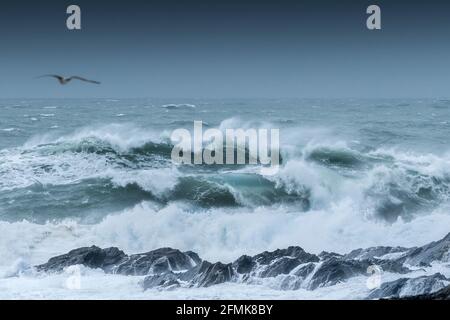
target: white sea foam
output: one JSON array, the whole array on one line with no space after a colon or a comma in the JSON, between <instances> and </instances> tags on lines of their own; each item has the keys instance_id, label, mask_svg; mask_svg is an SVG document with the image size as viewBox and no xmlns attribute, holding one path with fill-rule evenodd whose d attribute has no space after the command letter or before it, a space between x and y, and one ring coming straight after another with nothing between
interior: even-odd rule
<instances>
[{"instance_id":1,"label":"white sea foam","mask_svg":"<svg viewBox=\"0 0 450 320\"><path fill-rule=\"evenodd\" d=\"M0 222L0 233L6 236L0 239L1 254L3 258L0 264L0 288L7 287L12 289L0 291L1 298L82 298L156 298L154 290L143 292L139 284L141 278L106 275L101 271L85 270L82 278L85 283L81 290L69 290L64 285L68 274L36 276L27 272L29 266L45 262L49 258L77 247L95 245L103 247L117 246L128 253L137 253L168 246L185 250L193 250L210 261L231 261L243 254L255 254L263 251L295 245L302 246L305 250L316 253L325 250L344 253L356 248L380 245L395 245L408 246L421 245L441 238L447 233L450 222L450 214L438 211L417 218L411 222L399 221L391 225L368 220L354 212L349 204L344 203L330 211L318 211L307 213L288 213L281 209L260 208L251 211L235 210L211 210L193 213L174 203L163 209L158 209L149 203L144 203L132 209L107 217L98 225L81 225L71 221L41 225L24 221L12 223ZM257 285L226 284L206 289L184 289L160 292L162 297L183 298L219 297L226 298L234 294L242 298L327 298L363 298L368 292L362 277L352 279L343 284L310 292L302 289L295 291L278 291L276 279L269 279ZM441 272L448 276L450 269L435 265L428 273ZM401 275L389 276L383 275L383 281L395 280ZM100 285L108 282L107 286Z\"/></svg>"},{"instance_id":2,"label":"white sea foam","mask_svg":"<svg viewBox=\"0 0 450 320\"><path fill-rule=\"evenodd\" d=\"M78 130L71 134L60 136L56 136L52 133L34 136L25 143L24 148L29 149L43 144L54 143L74 143L82 141L89 138L94 138L108 143L120 150L125 151L131 148L138 147L150 142L161 142L161 134L158 133L150 129L144 129L131 124L111 124L99 127L85 127Z\"/></svg>"},{"instance_id":3,"label":"white sea foam","mask_svg":"<svg viewBox=\"0 0 450 320\"><path fill-rule=\"evenodd\" d=\"M131 184L136 184L142 188L142 189L150 192L157 197L161 197L175 186L180 175L177 169L173 167L169 168L147 169L128 171L111 171L110 173L106 173L106 176L111 177L113 184L124 187Z\"/></svg>"},{"instance_id":4,"label":"white sea foam","mask_svg":"<svg viewBox=\"0 0 450 320\"><path fill-rule=\"evenodd\" d=\"M196 106L192 104L166 104L160 107L168 109L192 109L196 108Z\"/></svg>"},{"instance_id":5,"label":"white sea foam","mask_svg":"<svg viewBox=\"0 0 450 320\"><path fill-rule=\"evenodd\" d=\"M449 213L437 210L432 213L420 216L409 222L400 220L392 224L374 221L355 211L350 201L346 201L327 210L311 211L306 213L296 212L280 207L276 208L238 209L215 209L193 212L181 205L175 204L159 209L150 203L143 203L120 213L108 215L101 223L93 225L82 225L72 221L55 222L42 225L24 221L11 223L0 221L0 233L6 236L0 239L1 256L5 259L0 263L9 263L23 257L33 263L41 263L52 256L63 253L76 247L87 246L95 244L103 247L116 246L129 253L136 253L169 246L183 250L194 250L203 257L212 261L231 261L243 254L254 254L264 251L298 245L311 252L318 253L323 250L345 253L356 248L382 245L417 246L439 239L447 234L450 217Z\"/></svg>"}]
</instances>

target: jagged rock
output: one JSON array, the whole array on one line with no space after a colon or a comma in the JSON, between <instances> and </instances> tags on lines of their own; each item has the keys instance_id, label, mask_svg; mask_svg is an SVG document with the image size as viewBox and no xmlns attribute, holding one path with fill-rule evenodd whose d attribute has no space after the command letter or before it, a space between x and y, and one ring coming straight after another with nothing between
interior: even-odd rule
<instances>
[{"instance_id":1,"label":"jagged rock","mask_svg":"<svg viewBox=\"0 0 450 320\"><path fill-rule=\"evenodd\" d=\"M343 255L333 252L328 252L322 251L318 256L320 260L327 260L334 257L335 258L342 258L343 256Z\"/></svg>"},{"instance_id":2,"label":"jagged rock","mask_svg":"<svg viewBox=\"0 0 450 320\"><path fill-rule=\"evenodd\" d=\"M51 272L61 271L66 267L78 264L91 268L101 268L107 273L114 273L126 275L147 275L143 282L144 288L172 288L180 286L191 287L206 287L230 281L258 282L260 278L278 277L280 289L296 289L303 288L311 290L321 287L334 285L355 276L367 275L369 266L377 265L385 272L403 274L411 272L405 265L426 266L435 261L448 262L449 260L450 234L443 239L418 248L407 249L400 247L378 247L355 250L345 255L323 251L319 256L308 253L299 247L291 247L270 252L264 252L254 256L242 256L232 263L227 264L204 261L194 252L184 252L169 248L162 248L141 254L127 255L117 248L102 249L95 246L73 250L66 254L52 258L46 263L36 267L38 271ZM372 292L370 297L400 296L405 295L406 289L412 294L428 293L443 287L447 280L441 275L413 279L400 279L396 282L386 283L377 291Z\"/></svg>"},{"instance_id":3,"label":"jagged rock","mask_svg":"<svg viewBox=\"0 0 450 320\"><path fill-rule=\"evenodd\" d=\"M303 279L304 279L312 273L315 269L317 265L316 263L308 263L303 265L292 273L294 275Z\"/></svg>"},{"instance_id":4,"label":"jagged rock","mask_svg":"<svg viewBox=\"0 0 450 320\"><path fill-rule=\"evenodd\" d=\"M357 249L352 251L344 256L345 259L354 260L363 260L384 257L382 256L388 255L405 253L412 249L401 247L385 247L381 246L379 247L375 247L364 249Z\"/></svg>"},{"instance_id":5,"label":"jagged rock","mask_svg":"<svg viewBox=\"0 0 450 320\"><path fill-rule=\"evenodd\" d=\"M233 268L235 269L237 273L242 274L247 274L251 272L255 267L257 265L255 261L254 261L252 257L245 255L237 259L233 264Z\"/></svg>"},{"instance_id":6,"label":"jagged rock","mask_svg":"<svg viewBox=\"0 0 450 320\"><path fill-rule=\"evenodd\" d=\"M294 270L286 277L282 281L280 285L280 289L285 290L297 290L303 286L307 277L313 273L317 265L316 263L309 263L301 265Z\"/></svg>"},{"instance_id":7,"label":"jagged rock","mask_svg":"<svg viewBox=\"0 0 450 320\"><path fill-rule=\"evenodd\" d=\"M231 281L234 276L234 272L231 264L223 264L219 262L213 264L207 261L202 261L200 264L192 268L187 271L175 274L171 272L168 272L163 274L147 276L144 280L143 285L144 289L147 289L157 287L175 287L180 286L182 282L187 286L194 287L207 287L218 284Z\"/></svg>"},{"instance_id":8,"label":"jagged rock","mask_svg":"<svg viewBox=\"0 0 450 320\"><path fill-rule=\"evenodd\" d=\"M318 262L320 259L316 255L305 252L301 247L290 247L286 249L279 249L272 252L267 251L252 257L246 256L242 256L233 263L233 268L239 274L248 274L252 273L256 276L265 278L266 277L274 277L283 274L288 274L297 267L302 264L312 262Z\"/></svg>"},{"instance_id":9,"label":"jagged rock","mask_svg":"<svg viewBox=\"0 0 450 320\"><path fill-rule=\"evenodd\" d=\"M143 286L144 290L154 288L175 288L180 286L180 284L179 280L177 276L171 272L169 273L156 275L148 276L144 279L143 284Z\"/></svg>"},{"instance_id":10,"label":"jagged rock","mask_svg":"<svg viewBox=\"0 0 450 320\"><path fill-rule=\"evenodd\" d=\"M408 268L404 267L402 263L396 261L375 259L359 260L351 260L344 258L339 258L333 257L327 260L326 260L320 264L312 277L309 285L309 289L313 290L318 287L329 286L337 284L355 276L366 275L370 266L379 266L384 272L388 272L404 274L410 272Z\"/></svg>"},{"instance_id":11,"label":"jagged rock","mask_svg":"<svg viewBox=\"0 0 450 320\"><path fill-rule=\"evenodd\" d=\"M186 272L178 274L179 279L185 282L188 282L190 286L203 287L209 287L209 286L226 282L231 281L235 274L231 264L225 264L218 262L213 264L207 261L202 261L201 264L191 269Z\"/></svg>"},{"instance_id":12,"label":"jagged rock","mask_svg":"<svg viewBox=\"0 0 450 320\"><path fill-rule=\"evenodd\" d=\"M94 246L89 247L85 247L73 250L66 254L51 258L47 263L37 266L36 269L40 271L51 272L57 272L61 271L66 267L74 265L83 265L92 269L101 268L106 272L110 272L112 268L121 263L127 258L126 254L122 251L114 247L104 249Z\"/></svg>"},{"instance_id":13,"label":"jagged rock","mask_svg":"<svg viewBox=\"0 0 450 320\"><path fill-rule=\"evenodd\" d=\"M269 264L278 259L284 257L288 257L297 258L301 263L314 262L318 262L320 259L316 255L305 252L301 247L295 247L291 246L286 249L279 249L272 252L268 252L266 251L253 257L254 261L261 265L265 265Z\"/></svg>"},{"instance_id":14,"label":"jagged rock","mask_svg":"<svg viewBox=\"0 0 450 320\"><path fill-rule=\"evenodd\" d=\"M312 277L308 287L311 290L324 286L331 286L355 276L366 274L368 268L371 264L367 260L363 261L340 259L334 257L328 260L327 260L320 264Z\"/></svg>"},{"instance_id":15,"label":"jagged rock","mask_svg":"<svg viewBox=\"0 0 450 320\"><path fill-rule=\"evenodd\" d=\"M230 281L233 278L234 272L231 264L224 264L219 262L212 264L206 261L203 261L199 268L198 272L197 272L192 281L193 284L198 287L208 287L212 285L218 284Z\"/></svg>"},{"instance_id":16,"label":"jagged rock","mask_svg":"<svg viewBox=\"0 0 450 320\"><path fill-rule=\"evenodd\" d=\"M102 249L93 245L92 247L81 248L73 250L66 254L52 258L45 264L35 267L40 271L61 271L66 267L79 264L91 268L100 268L109 273L114 273L128 275L146 275L152 272L158 274L165 273L171 271L181 271L191 269L202 261L194 252L184 252L169 248L163 248L145 253L128 256L122 251L117 248Z\"/></svg>"},{"instance_id":17,"label":"jagged rock","mask_svg":"<svg viewBox=\"0 0 450 320\"><path fill-rule=\"evenodd\" d=\"M391 282L383 283L380 288L376 289L369 294L368 299L391 298L402 298L400 297L428 294L435 292L443 288L449 284L450 280L446 278L441 273L437 273L431 276L423 276L415 278L401 278Z\"/></svg>"},{"instance_id":18,"label":"jagged rock","mask_svg":"<svg viewBox=\"0 0 450 320\"><path fill-rule=\"evenodd\" d=\"M404 274L411 272L410 268L405 267L402 262L395 260L386 260L374 259L370 259L368 260L362 260L362 262L367 261L369 265L375 265L379 267L381 267L382 271L387 272L395 273Z\"/></svg>"},{"instance_id":19,"label":"jagged rock","mask_svg":"<svg viewBox=\"0 0 450 320\"><path fill-rule=\"evenodd\" d=\"M288 274L295 268L301 264L302 264L302 261L296 258L287 257L283 257L266 266L268 267L263 269L259 275L259 276L263 278L270 277L275 277L281 274Z\"/></svg>"},{"instance_id":20,"label":"jagged rock","mask_svg":"<svg viewBox=\"0 0 450 320\"><path fill-rule=\"evenodd\" d=\"M401 298L401 300L450 300L450 285L449 285L444 288L436 292L428 294L425 294L413 296L409 296Z\"/></svg>"},{"instance_id":21,"label":"jagged rock","mask_svg":"<svg viewBox=\"0 0 450 320\"><path fill-rule=\"evenodd\" d=\"M157 274L166 273L170 271L185 271L191 269L201 262L201 260L198 255L192 252L182 252L178 250L169 248L161 248L147 253L131 255L122 263L114 269L114 273L129 275L147 275L151 272Z\"/></svg>"},{"instance_id":22,"label":"jagged rock","mask_svg":"<svg viewBox=\"0 0 450 320\"><path fill-rule=\"evenodd\" d=\"M410 265L415 266L429 266L432 262L436 261L445 262L450 262L450 233L441 240L433 242L424 246L411 250L407 255L399 259L401 261Z\"/></svg>"}]
</instances>

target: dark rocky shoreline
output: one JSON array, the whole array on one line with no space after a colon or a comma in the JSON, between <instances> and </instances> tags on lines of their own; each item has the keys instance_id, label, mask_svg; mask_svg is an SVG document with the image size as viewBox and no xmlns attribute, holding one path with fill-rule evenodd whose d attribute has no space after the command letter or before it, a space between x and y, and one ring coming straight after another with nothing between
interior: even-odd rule
<instances>
[{"instance_id":1,"label":"dark rocky shoreline","mask_svg":"<svg viewBox=\"0 0 450 320\"><path fill-rule=\"evenodd\" d=\"M418 269L430 267L432 263L450 263L450 233L444 238L421 247L408 248L396 247L375 247L364 249L358 249L344 255L324 251L318 255L309 253L298 247L291 247L270 252L265 252L252 256L243 255L231 263L211 262L204 260L192 251L183 252L173 248L163 248L140 254L128 255L115 247L103 249L95 246L76 249L66 254L52 258L47 263L34 267L41 272L62 272L67 266L80 265L95 269L101 269L107 273L136 276L145 276L142 285L144 289L156 288L165 289L174 289L178 287L208 287L227 282L253 283L259 279L275 277L279 278L279 290L295 290L301 288L312 290L322 287L332 286L357 276L368 276L368 267L376 266L385 272L399 274L403 276L395 281L382 283L379 287L371 291L367 299L395 298L410 299L449 299L449 288L450 280L438 273L431 275L415 277L409 274Z\"/></svg>"}]
</instances>

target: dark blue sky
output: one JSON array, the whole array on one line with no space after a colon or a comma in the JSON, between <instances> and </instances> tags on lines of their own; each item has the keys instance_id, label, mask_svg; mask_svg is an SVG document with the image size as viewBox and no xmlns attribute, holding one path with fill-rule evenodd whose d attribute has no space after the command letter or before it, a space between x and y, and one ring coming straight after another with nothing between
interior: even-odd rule
<instances>
[{"instance_id":1,"label":"dark blue sky","mask_svg":"<svg viewBox=\"0 0 450 320\"><path fill-rule=\"evenodd\" d=\"M219 1L211 0L109 1L89 0L67 1L2 1L0 12L0 97L187 97L210 98L245 97L450 97L450 3L443 1L402 1L328 0L264 1L237 0ZM102 81L101 87L78 82L62 87L50 79L32 79L36 76L47 73L76 74ZM77 3L82 9L82 31L69 31L65 28L66 6ZM371 4L378 4L382 10L382 31L370 31L366 29L366 7Z\"/></svg>"}]
</instances>

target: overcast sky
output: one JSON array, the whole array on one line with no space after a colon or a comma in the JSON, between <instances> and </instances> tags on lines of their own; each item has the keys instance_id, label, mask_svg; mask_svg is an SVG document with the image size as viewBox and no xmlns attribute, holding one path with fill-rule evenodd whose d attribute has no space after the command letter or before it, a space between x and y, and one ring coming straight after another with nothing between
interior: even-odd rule
<instances>
[{"instance_id":1,"label":"overcast sky","mask_svg":"<svg viewBox=\"0 0 450 320\"><path fill-rule=\"evenodd\" d=\"M194 98L268 97L272 98L291 97L402 97L448 97L450 90L450 7L449 1L368 1L362 0L268 1L232 0L150 1L114 1L82 0L34 1L8 0L2 2L0 10L0 98L58 97L183 97ZM50 79L34 79L35 76L48 73L75 74L103 81L100 86L83 83L75 83L62 87ZM82 9L82 31L70 31L66 29L66 6L77 3ZM366 7L371 4L378 4L382 10L382 31L369 31L366 27Z\"/></svg>"}]
</instances>

